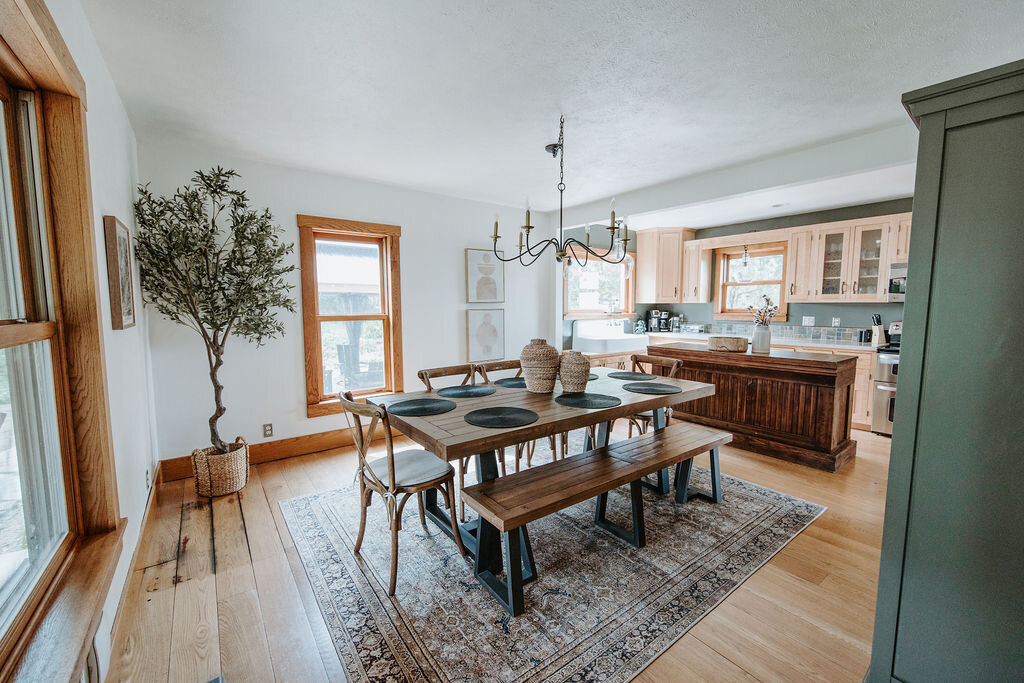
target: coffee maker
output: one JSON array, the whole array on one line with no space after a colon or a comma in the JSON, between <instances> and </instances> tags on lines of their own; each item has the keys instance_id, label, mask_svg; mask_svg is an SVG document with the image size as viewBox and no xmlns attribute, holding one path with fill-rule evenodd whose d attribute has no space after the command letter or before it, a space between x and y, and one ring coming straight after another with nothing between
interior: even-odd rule
<instances>
[{"instance_id":1,"label":"coffee maker","mask_svg":"<svg viewBox=\"0 0 1024 683\"><path fill-rule=\"evenodd\" d=\"M654 331L659 331L660 329L661 312L658 310L649 310L647 313L646 325L649 332Z\"/></svg>"}]
</instances>

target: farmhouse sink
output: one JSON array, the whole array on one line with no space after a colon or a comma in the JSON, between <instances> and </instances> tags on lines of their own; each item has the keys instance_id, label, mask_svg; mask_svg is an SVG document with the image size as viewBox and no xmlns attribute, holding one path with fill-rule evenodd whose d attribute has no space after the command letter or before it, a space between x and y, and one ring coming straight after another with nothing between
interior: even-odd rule
<instances>
[{"instance_id":1,"label":"farmhouse sink","mask_svg":"<svg viewBox=\"0 0 1024 683\"><path fill-rule=\"evenodd\" d=\"M573 337L573 350L591 353L611 353L637 351L645 351L648 345L648 334L626 334L614 330L596 331L576 332Z\"/></svg>"}]
</instances>

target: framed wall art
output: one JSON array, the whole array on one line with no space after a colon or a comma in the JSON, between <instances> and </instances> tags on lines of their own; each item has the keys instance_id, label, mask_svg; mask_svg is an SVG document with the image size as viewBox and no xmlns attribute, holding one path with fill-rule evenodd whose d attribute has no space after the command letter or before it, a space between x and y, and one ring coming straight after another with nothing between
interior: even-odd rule
<instances>
[{"instance_id":1,"label":"framed wall art","mask_svg":"<svg viewBox=\"0 0 1024 683\"><path fill-rule=\"evenodd\" d=\"M504 309L470 309L466 311L467 317L467 361L472 362L499 360L504 359Z\"/></svg>"},{"instance_id":2,"label":"framed wall art","mask_svg":"<svg viewBox=\"0 0 1024 683\"><path fill-rule=\"evenodd\" d=\"M504 263L497 258L492 250L466 248L465 252L466 258L466 303L504 303Z\"/></svg>"},{"instance_id":3,"label":"framed wall art","mask_svg":"<svg viewBox=\"0 0 1024 683\"><path fill-rule=\"evenodd\" d=\"M116 330L126 329L135 325L134 297L131 236L127 227L115 217L107 215L103 217L105 235L107 270L112 326Z\"/></svg>"}]
</instances>

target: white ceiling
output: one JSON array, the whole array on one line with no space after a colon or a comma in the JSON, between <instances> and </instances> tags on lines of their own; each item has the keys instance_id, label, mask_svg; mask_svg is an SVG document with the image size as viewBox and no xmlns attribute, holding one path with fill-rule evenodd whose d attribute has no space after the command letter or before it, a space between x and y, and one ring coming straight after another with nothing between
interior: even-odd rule
<instances>
[{"instance_id":1,"label":"white ceiling","mask_svg":"<svg viewBox=\"0 0 1024 683\"><path fill-rule=\"evenodd\" d=\"M658 227L680 227L703 228L856 205L912 196L915 177L915 164L906 164L897 166L810 182L778 187L642 214L629 216L629 226L634 229L644 229Z\"/></svg>"},{"instance_id":2,"label":"white ceiling","mask_svg":"<svg viewBox=\"0 0 1024 683\"><path fill-rule=\"evenodd\" d=\"M182 136L258 160L386 182L439 193L516 205L527 195L538 209L556 208L557 164L541 150L556 137L559 113L566 115L567 206L667 180L905 121L899 98L902 92L1021 58L1022 0L878 0L817 3L798 0L722 0L711 2L588 0L428 0L260 0L245 2L177 0L82 0L89 19L140 138Z\"/></svg>"}]
</instances>

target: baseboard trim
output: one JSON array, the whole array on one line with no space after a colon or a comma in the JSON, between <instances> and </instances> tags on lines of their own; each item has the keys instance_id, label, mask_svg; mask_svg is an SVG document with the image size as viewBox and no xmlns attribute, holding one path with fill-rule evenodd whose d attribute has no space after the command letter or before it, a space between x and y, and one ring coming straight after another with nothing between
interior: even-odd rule
<instances>
[{"instance_id":1,"label":"baseboard trim","mask_svg":"<svg viewBox=\"0 0 1024 683\"><path fill-rule=\"evenodd\" d=\"M258 464L353 445L354 441L350 428L345 428L306 435L252 444L249 446L250 464ZM159 461L157 481L166 482L193 477L189 455ZM382 439L384 435L382 430L378 430L374 440ZM398 434L392 430L393 435Z\"/></svg>"}]
</instances>

